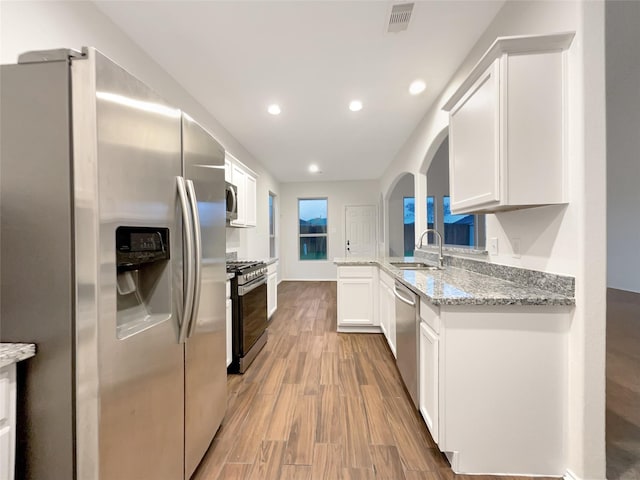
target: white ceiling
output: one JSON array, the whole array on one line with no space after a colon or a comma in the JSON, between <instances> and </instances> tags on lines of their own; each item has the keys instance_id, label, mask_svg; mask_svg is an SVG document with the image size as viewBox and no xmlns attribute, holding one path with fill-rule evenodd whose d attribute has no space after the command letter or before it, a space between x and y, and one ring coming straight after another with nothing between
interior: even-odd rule
<instances>
[{"instance_id":1,"label":"white ceiling","mask_svg":"<svg viewBox=\"0 0 640 480\"><path fill-rule=\"evenodd\" d=\"M386 1L96 1L97 5L198 101L249 151L281 182L378 179L504 2L500 0L448 0L416 2L408 29L399 33L386 33L392 2ZM416 97L409 95L408 86L417 77L427 82L427 90ZM361 99L365 107L357 114L348 110L349 100ZM283 113L276 117L268 114L266 108L271 103L280 103ZM309 163L317 163L323 174L311 175L307 170Z\"/></svg>"}]
</instances>

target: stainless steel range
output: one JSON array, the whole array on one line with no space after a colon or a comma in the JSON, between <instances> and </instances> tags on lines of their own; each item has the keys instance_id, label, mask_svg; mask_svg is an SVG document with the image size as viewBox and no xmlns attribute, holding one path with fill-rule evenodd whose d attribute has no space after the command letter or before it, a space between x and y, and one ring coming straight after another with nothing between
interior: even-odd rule
<instances>
[{"instance_id":1,"label":"stainless steel range","mask_svg":"<svg viewBox=\"0 0 640 480\"><path fill-rule=\"evenodd\" d=\"M227 273L235 273L235 277L231 281L231 294L233 315L232 328L233 361L227 370L231 373L244 373L267 342L267 279L266 274L267 268L265 263L260 261L227 261Z\"/></svg>"}]
</instances>

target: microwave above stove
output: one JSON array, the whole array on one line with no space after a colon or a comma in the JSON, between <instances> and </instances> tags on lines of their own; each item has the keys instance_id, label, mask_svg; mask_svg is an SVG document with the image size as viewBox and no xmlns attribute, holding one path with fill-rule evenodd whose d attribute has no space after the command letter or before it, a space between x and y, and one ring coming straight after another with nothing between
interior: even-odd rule
<instances>
[{"instance_id":1,"label":"microwave above stove","mask_svg":"<svg viewBox=\"0 0 640 480\"><path fill-rule=\"evenodd\" d=\"M234 185L228 182L225 182L226 184L225 188L226 192L226 221L229 222L237 219L238 215L238 197L237 186Z\"/></svg>"}]
</instances>

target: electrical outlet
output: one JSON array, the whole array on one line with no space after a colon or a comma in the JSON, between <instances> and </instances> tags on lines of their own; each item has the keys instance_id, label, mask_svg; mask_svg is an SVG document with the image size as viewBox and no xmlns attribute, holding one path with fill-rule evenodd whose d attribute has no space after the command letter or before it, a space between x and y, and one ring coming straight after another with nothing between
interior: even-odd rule
<instances>
[{"instance_id":1,"label":"electrical outlet","mask_svg":"<svg viewBox=\"0 0 640 480\"><path fill-rule=\"evenodd\" d=\"M512 254L513 258L521 258L521 243L520 238L513 237L511 241L512 247Z\"/></svg>"},{"instance_id":2,"label":"electrical outlet","mask_svg":"<svg viewBox=\"0 0 640 480\"><path fill-rule=\"evenodd\" d=\"M491 237L489 240L489 253L492 255L498 255L498 238L496 237Z\"/></svg>"}]
</instances>

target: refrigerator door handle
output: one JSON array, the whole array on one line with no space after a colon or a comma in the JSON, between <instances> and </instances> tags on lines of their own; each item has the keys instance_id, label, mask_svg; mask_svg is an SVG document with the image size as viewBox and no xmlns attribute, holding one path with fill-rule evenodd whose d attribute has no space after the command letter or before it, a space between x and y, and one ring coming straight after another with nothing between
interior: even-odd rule
<instances>
[{"instance_id":1,"label":"refrigerator door handle","mask_svg":"<svg viewBox=\"0 0 640 480\"><path fill-rule=\"evenodd\" d=\"M184 343L187 337L188 329L192 313L194 289L194 239L190 204L187 195L187 189L185 181L182 176L176 177L178 194L183 220L183 236L185 247L184 264L185 276L185 287L183 297L183 308L182 321L179 327L179 334L178 343Z\"/></svg>"},{"instance_id":2,"label":"refrigerator door handle","mask_svg":"<svg viewBox=\"0 0 640 480\"><path fill-rule=\"evenodd\" d=\"M194 252L194 289L191 312L191 319L190 317L187 337L190 337L194 332L198 314L201 286L201 275L202 247L201 232L197 200L194 186L192 180L186 180L186 184L187 194L190 204L193 222Z\"/></svg>"}]
</instances>

